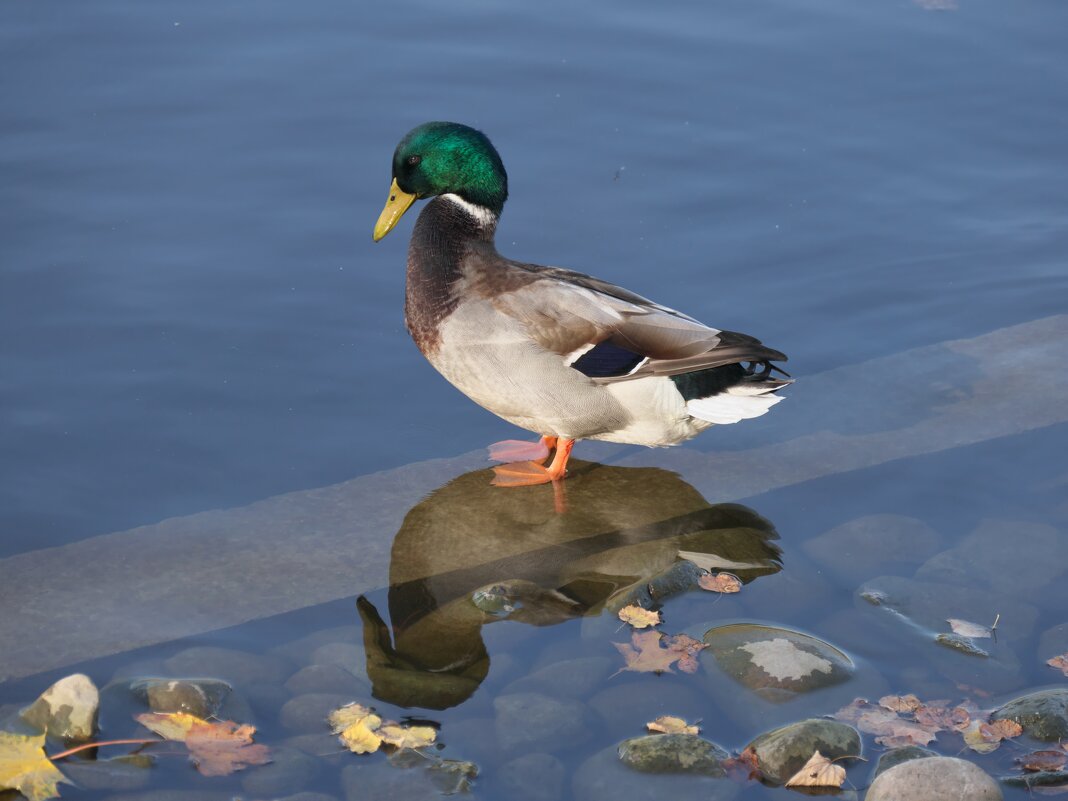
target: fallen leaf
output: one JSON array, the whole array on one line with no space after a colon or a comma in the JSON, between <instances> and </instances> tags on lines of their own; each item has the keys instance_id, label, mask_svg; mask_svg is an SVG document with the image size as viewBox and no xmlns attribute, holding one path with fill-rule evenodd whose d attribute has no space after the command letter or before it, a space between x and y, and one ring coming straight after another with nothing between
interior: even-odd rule
<instances>
[{"instance_id":1,"label":"fallen leaf","mask_svg":"<svg viewBox=\"0 0 1068 801\"><path fill-rule=\"evenodd\" d=\"M254 726L240 725L232 721L223 721L216 723L195 723L186 736L185 741L197 769L203 776L224 776L252 765L262 765L271 761L270 752L266 745L253 743Z\"/></svg>"},{"instance_id":2,"label":"fallen leaf","mask_svg":"<svg viewBox=\"0 0 1068 801\"><path fill-rule=\"evenodd\" d=\"M620 609L618 613L619 619L637 629L658 625L662 622L659 611L647 610L635 604L631 604Z\"/></svg>"},{"instance_id":3,"label":"fallen leaf","mask_svg":"<svg viewBox=\"0 0 1068 801\"><path fill-rule=\"evenodd\" d=\"M975 720L963 733L963 739L970 749L978 753L986 754L998 749L1002 739L1008 739L1018 736L1022 733L1022 726L1010 720L999 720L989 723Z\"/></svg>"},{"instance_id":4,"label":"fallen leaf","mask_svg":"<svg viewBox=\"0 0 1068 801\"><path fill-rule=\"evenodd\" d=\"M732 780L739 782L744 782L755 779L760 779L762 775L758 764L758 760L755 750L751 747L747 747L736 757L732 757L722 761L722 765Z\"/></svg>"},{"instance_id":5,"label":"fallen leaf","mask_svg":"<svg viewBox=\"0 0 1068 801\"><path fill-rule=\"evenodd\" d=\"M360 754L375 752L380 746L383 738L375 732L382 724L382 719L369 708L359 704L348 704L332 712L328 719L333 728L333 733L338 734L341 742L354 753Z\"/></svg>"},{"instance_id":6,"label":"fallen leaf","mask_svg":"<svg viewBox=\"0 0 1068 801\"><path fill-rule=\"evenodd\" d=\"M671 716L661 716L655 720L646 724L648 730L654 732L673 734L679 733L697 735L700 730L698 726L689 724L682 718Z\"/></svg>"},{"instance_id":7,"label":"fallen leaf","mask_svg":"<svg viewBox=\"0 0 1068 801\"><path fill-rule=\"evenodd\" d=\"M1023 731L1022 726L1018 723L1012 720L1006 719L1001 719L986 723L981 723L980 728L986 738L1009 739L1017 737L1021 735Z\"/></svg>"},{"instance_id":8,"label":"fallen leaf","mask_svg":"<svg viewBox=\"0 0 1068 801\"><path fill-rule=\"evenodd\" d=\"M847 774L844 768L834 764L817 750L803 767L785 783L785 787L842 787Z\"/></svg>"},{"instance_id":9,"label":"fallen leaf","mask_svg":"<svg viewBox=\"0 0 1068 801\"><path fill-rule=\"evenodd\" d=\"M171 713L143 713L133 716L137 721L150 730L167 740L184 742L189 732L194 725L207 723L207 721L193 715L181 712L173 712Z\"/></svg>"},{"instance_id":10,"label":"fallen leaf","mask_svg":"<svg viewBox=\"0 0 1068 801\"><path fill-rule=\"evenodd\" d=\"M975 721L962 735L965 743L971 750L983 754L990 753L998 749L1000 745L1000 738L992 741L986 738L980 728L981 724L979 721Z\"/></svg>"},{"instance_id":11,"label":"fallen leaf","mask_svg":"<svg viewBox=\"0 0 1068 801\"><path fill-rule=\"evenodd\" d=\"M736 576L732 574L724 572L714 574L708 573L701 575L698 581L699 586L703 589L714 592L727 594L740 592L742 585L741 580Z\"/></svg>"},{"instance_id":12,"label":"fallen leaf","mask_svg":"<svg viewBox=\"0 0 1068 801\"><path fill-rule=\"evenodd\" d=\"M1068 651L1064 654L1059 655L1047 660L1046 664L1056 669L1061 670L1064 675L1068 677Z\"/></svg>"},{"instance_id":13,"label":"fallen leaf","mask_svg":"<svg viewBox=\"0 0 1068 801\"><path fill-rule=\"evenodd\" d=\"M44 751L45 735L23 735L11 732L0 731L0 789L11 789L18 790L30 801L42 801L58 797L57 783L67 780L48 758Z\"/></svg>"},{"instance_id":14,"label":"fallen leaf","mask_svg":"<svg viewBox=\"0 0 1068 801\"><path fill-rule=\"evenodd\" d=\"M971 723L971 715L965 707L957 706L950 709L943 706L927 705L922 705L913 712L915 720L922 726L934 731L944 730L961 732L968 728Z\"/></svg>"},{"instance_id":15,"label":"fallen leaf","mask_svg":"<svg viewBox=\"0 0 1068 801\"><path fill-rule=\"evenodd\" d=\"M953 632L962 636L970 638L990 638L992 635L992 630L988 627L960 619L946 619Z\"/></svg>"},{"instance_id":16,"label":"fallen leaf","mask_svg":"<svg viewBox=\"0 0 1068 801\"><path fill-rule=\"evenodd\" d=\"M398 748L416 749L426 747L435 742L438 733L432 726L404 726L397 723L390 722L380 726L375 733L380 737L381 741Z\"/></svg>"},{"instance_id":17,"label":"fallen leaf","mask_svg":"<svg viewBox=\"0 0 1068 801\"><path fill-rule=\"evenodd\" d=\"M1042 771L1054 771L1061 770L1068 762L1068 754L1063 750L1042 750L1029 753L1021 757L1016 757L1015 760L1023 770L1035 772Z\"/></svg>"},{"instance_id":18,"label":"fallen leaf","mask_svg":"<svg viewBox=\"0 0 1068 801\"><path fill-rule=\"evenodd\" d=\"M857 699L835 714L835 719L852 723L863 732L877 735L876 742L887 747L897 747L907 745L926 745L936 738L936 730L929 729L916 722L902 718L892 710L872 704L863 699Z\"/></svg>"},{"instance_id":19,"label":"fallen leaf","mask_svg":"<svg viewBox=\"0 0 1068 801\"><path fill-rule=\"evenodd\" d=\"M677 662L680 670L690 673L695 672L699 666L695 654L708 645L686 635L665 636L659 631L633 632L630 643L612 643L623 656L626 664L620 671L651 672L657 673L672 672L671 666Z\"/></svg>"},{"instance_id":20,"label":"fallen leaf","mask_svg":"<svg viewBox=\"0 0 1068 801\"><path fill-rule=\"evenodd\" d=\"M900 713L907 713L912 712L921 706L921 703L915 695L910 694L903 696L897 696L891 695L880 698L879 705L889 710Z\"/></svg>"}]
</instances>

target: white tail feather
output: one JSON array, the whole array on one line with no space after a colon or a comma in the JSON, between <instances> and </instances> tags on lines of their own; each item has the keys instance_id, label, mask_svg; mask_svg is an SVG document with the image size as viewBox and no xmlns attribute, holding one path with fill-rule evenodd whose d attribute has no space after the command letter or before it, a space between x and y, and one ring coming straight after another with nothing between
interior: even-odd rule
<instances>
[{"instance_id":1,"label":"white tail feather","mask_svg":"<svg viewBox=\"0 0 1068 801\"><path fill-rule=\"evenodd\" d=\"M768 412L772 406L781 401L783 397L769 393L774 387L764 390L759 394L754 393L755 387L732 387L728 391L706 398L694 399L687 402L687 411L692 417L716 424L732 424L744 419L759 417Z\"/></svg>"}]
</instances>

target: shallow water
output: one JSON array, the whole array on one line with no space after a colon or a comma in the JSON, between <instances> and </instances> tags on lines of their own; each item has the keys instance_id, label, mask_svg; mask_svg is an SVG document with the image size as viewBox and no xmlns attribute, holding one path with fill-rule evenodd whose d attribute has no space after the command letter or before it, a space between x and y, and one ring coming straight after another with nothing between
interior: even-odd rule
<instances>
[{"instance_id":1,"label":"shallow water","mask_svg":"<svg viewBox=\"0 0 1068 801\"><path fill-rule=\"evenodd\" d=\"M506 255L593 272L721 327L745 331L790 354L797 386L767 418L713 432L684 447L696 452L740 452L816 429L854 434L907 423L939 386L909 386L909 375L857 375L858 384L886 387L866 408L805 392L805 376L1064 312L1068 288L1067 56L1062 45L1068 7L1048 0L1011 10L994 0L960 0L952 10L932 11L912 3L679 3L666 7L628 2L505 8L483 3L143 4L105 0L91 5L9 4L0 9L5 124L0 129L0 308L2 557L62 545L113 531L347 480L383 468L457 454L518 433L460 396L425 364L402 330L401 301L408 220L377 246L369 233L387 192L391 151L402 133L425 119L457 119L485 129L503 154L513 191L497 237ZM1038 614L1027 635L1002 641L1020 662L1007 679L976 672L967 682L909 639L889 639L852 597L859 584L884 572L911 577L923 559L903 559L867 576L836 574L805 549L813 537L859 516L893 513L922 519L948 551L988 518L1064 528L1064 424L801 483L744 500L779 531L784 570L752 581L737 599L675 598L671 630L736 618L769 620L824 636L879 675L888 690L950 695L959 682L1001 695L1055 680L1038 653L1040 633L1063 620L1064 597L1027 598ZM595 625L572 616L552 627L502 621L481 629L490 667L470 699L436 715L450 754L480 762L484 798L502 792L494 771L505 759L485 733L495 695L533 666L587 653L616 658ZM258 652L313 630L360 625L352 599L86 666L99 683L137 659L159 660L199 641ZM736 749L777 718L745 719L685 677L621 676L639 694L677 687L693 696L709 737ZM598 749L641 731L638 719L630 731L598 720L588 740L563 754L568 773ZM65 670L0 686L0 702L23 702ZM461 541L485 545L487 520L448 512ZM396 627L395 589L352 586ZM285 737L277 706L253 710L267 740ZM659 465L655 454L623 451L611 457L633 465ZM521 515L494 531L505 539L533 521ZM674 519L678 509L661 498L648 519ZM334 763L314 785L339 794ZM785 719L834 712L816 700ZM607 531L625 530L632 521L586 521ZM451 603L476 587L462 581L449 589Z\"/></svg>"}]
</instances>

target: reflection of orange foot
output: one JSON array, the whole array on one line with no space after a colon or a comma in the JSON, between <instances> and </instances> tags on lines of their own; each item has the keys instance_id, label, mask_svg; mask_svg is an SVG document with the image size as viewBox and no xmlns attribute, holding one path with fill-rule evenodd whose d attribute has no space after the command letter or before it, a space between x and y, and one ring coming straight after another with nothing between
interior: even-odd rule
<instances>
[{"instance_id":1,"label":"reflection of orange foot","mask_svg":"<svg viewBox=\"0 0 1068 801\"><path fill-rule=\"evenodd\" d=\"M556 437L543 437L536 443L514 440L508 440L495 443L488 447L490 460L507 463L531 461L541 465L548 457L551 449L556 446Z\"/></svg>"},{"instance_id":2,"label":"reflection of orange foot","mask_svg":"<svg viewBox=\"0 0 1068 801\"><path fill-rule=\"evenodd\" d=\"M492 483L497 486L512 487L536 485L559 481L564 478L569 457L575 441L561 438L557 441L556 453L552 462L547 468L532 461L525 461L493 467L495 475Z\"/></svg>"}]
</instances>

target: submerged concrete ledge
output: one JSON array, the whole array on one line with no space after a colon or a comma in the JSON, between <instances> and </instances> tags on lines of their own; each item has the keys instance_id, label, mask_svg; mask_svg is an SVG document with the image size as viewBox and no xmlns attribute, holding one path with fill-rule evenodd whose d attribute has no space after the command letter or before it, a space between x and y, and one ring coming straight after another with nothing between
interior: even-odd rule
<instances>
[{"instance_id":1,"label":"submerged concrete ledge","mask_svg":"<svg viewBox=\"0 0 1068 801\"><path fill-rule=\"evenodd\" d=\"M0 618L0 680L20 677L90 659L226 627L357 594L386 584L392 541L409 509L427 494L458 475L487 465L482 451L454 458L421 462L323 488L280 495L241 508L206 512L0 560L0 603L7 614ZM581 456L628 465L658 466L679 472L712 503L735 501L805 481L1068 422L1068 375L1056 367L1068 343L1068 314L1001 329L972 339L946 342L803 378L791 393L790 405L800 407L784 421L783 441L744 451L705 453L688 448L634 453L619 461L606 458L618 449L586 445Z\"/></svg>"}]
</instances>

